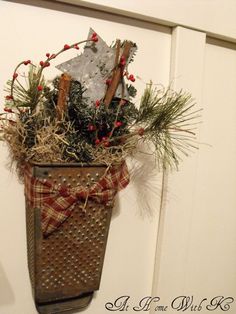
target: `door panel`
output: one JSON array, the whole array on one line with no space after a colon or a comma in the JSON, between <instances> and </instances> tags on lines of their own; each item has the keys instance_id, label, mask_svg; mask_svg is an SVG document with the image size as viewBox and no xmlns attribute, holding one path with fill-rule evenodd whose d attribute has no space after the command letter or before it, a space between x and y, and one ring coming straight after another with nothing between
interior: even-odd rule
<instances>
[{"instance_id":1,"label":"door panel","mask_svg":"<svg viewBox=\"0 0 236 314\"><path fill-rule=\"evenodd\" d=\"M236 90L236 52L235 45L227 44L210 40L205 41L200 33L190 30L177 28L174 35L175 39L174 67L175 83L189 89L197 99L198 105L203 108L201 120L202 122L199 126L199 151L181 166L179 173L169 174L166 186L165 202L162 211L161 228L156 262L157 262L153 294L161 297L162 303L169 305L167 313L173 313L170 304L174 298L180 296L194 296L194 301L196 305L206 297L209 303L215 296L235 297L236 293L235 281L236 277L235 263L236 259L235 243L236 239L235 225L236 221L236 196L235 192L236 180L236 168L235 164L236 146L235 138L236 134ZM235 303L232 303L228 312L235 313ZM204 307L201 312L205 314L210 312ZM222 309L216 309L213 313L222 313ZM154 308L150 313L155 313Z\"/></svg>"},{"instance_id":2,"label":"door panel","mask_svg":"<svg viewBox=\"0 0 236 314\"><path fill-rule=\"evenodd\" d=\"M235 245L236 239L235 225L236 221L236 195L235 191L236 181L236 167L235 163L236 149L236 144L235 140L236 134L236 88L236 47L226 48L208 43L206 44L205 69L203 92L203 101L204 105L203 122L201 129L201 140L211 145L210 147L202 145L199 156L197 171L195 206L190 240L189 263L189 267L187 271L190 275L187 285L194 287L196 291L206 277L207 281L201 288L202 293L208 295L213 294L236 295L236 272L235 268L236 260L236 249ZM230 313L235 313L235 306L231 311Z\"/></svg>"}]
</instances>

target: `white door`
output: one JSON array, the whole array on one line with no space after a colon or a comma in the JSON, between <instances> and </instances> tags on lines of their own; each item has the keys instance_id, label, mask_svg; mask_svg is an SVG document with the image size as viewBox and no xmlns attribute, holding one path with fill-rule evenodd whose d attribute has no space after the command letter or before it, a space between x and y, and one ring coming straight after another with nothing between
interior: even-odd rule
<instances>
[{"instance_id":1,"label":"white door","mask_svg":"<svg viewBox=\"0 0 236 314\"><path fill-rule=\"evenodd\" d=\"M171 41L171 33L169 28L154 25L149 23L135 22L126 18L111 17L105 14L101 14L96 17L93 12L86 10L75 10L74 14L7 2L1 2L0 7L1 17L0 21L1 29L0 48L2 53L0 85L2 89L7 80L11 75L15 65L20 61L26 59L31 59L38 63L44 57L45 53L59 50L64 44L87 38L88 31L91 26L109 45L117 38L124 39L130 39L138 44L138 52L130 69L132 73L140 77L136 83L139 93L137 97L137 105L146 84L151 79L156 84L168 85L169 77ZM146 160L145 173L151 172L151 178L134 177L131 184L123 191L119 195L112 220L110 230L100 290L96 293L91 305L85 313L106 313L105 304L124 294L128 294L137 300L147 294L151 294L154 265L161 181L161 175L153 172L153 165L150 159ZM7 157L7 149L1 145L1 179L0 242L0 274L1 290L5 292L0 294L0 314L31 314L36 313L32 298L27 267L24 204L23 188L14 176L6 169ZM57 64L72 57L69 52L56 62ZM49 79L60 72L55 70L49 69L48 75ZM151 212L147 208L143 208L144 198L149 201ZM1 91L1 100L5 96ZM134 162L140 164L140 160ZM133 164L129 162L131 169ZM8 24L9 19L13 22ZM147 209L147 214L143 213Z\"/></svg>"}]
</instances>

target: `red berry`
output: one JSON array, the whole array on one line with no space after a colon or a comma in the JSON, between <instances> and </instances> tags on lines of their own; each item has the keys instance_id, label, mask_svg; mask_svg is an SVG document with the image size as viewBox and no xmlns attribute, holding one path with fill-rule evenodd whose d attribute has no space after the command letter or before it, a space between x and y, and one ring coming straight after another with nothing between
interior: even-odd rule
<instances>
[{"instance_id":1,"label":"red berry","mask_svg":"<svg viewBox=\"0 0 236 314\"><path fill-rule=\"evenodd\" d=\"M116 127L120 127L122 124L122 122L120 121L116 121L115 124Z\"/></svg>"},{"instance_id":2,"label":"red berry","mask_svg":"<svg viewBox=\"0 0 236 314\"><path fill-rule=\"evenodd\" d=\"M88 127L89 132L90 131L93 131L97 128L95 126L90 124Z\"/></svg>"},{"instance_id":3,"label":"red berry","mask_svg":"<svg viewBox=\"0 0 236 314\"><path fill-rule=\"evenodd\" d=\"M45 62L45 65L43 66L48 67L50 66L50 63L49 62Z\"/></svg>"},{"instance_id":4,"label":"red berry","mask_svg":"<svg viewBox=\"0 0 236 314\"><path fill-rule=\"evenodd\" d=\"M5 106L4 111L9 113L13 113L12 109L8 108L6 108Z\"/></svg>"},{"instance_id":5,"label":"red berry","mask_svg":"<svg viewBox=\"0 0 236 314\"><path fill-rule=\"evenodd\" d=\"M54 55L53 53L50 58L52 59L56 57L55 53Z\"/></svg>"},{"instance_id":6,"label":"red berry","mask_svg":"<svg viewBox=\"0 0 236 314\"><path fill-rule=\"evenodd\" d=\"M44 90L43 89L43 87L44 86L41 85L37 86L37 90L40 91Z\"/></svg>"},{"instance_id":7,"label":"red berry","mask_svg":"<svg viewBox=\"0 0 236 314\"><path fill-rule=\"evenodd\" d=\"M96 139L95 142L96 145L99 145L100 144L100 140L98 139Z\"/></svg>"},{"instance_id":8,"label":"red berry","mask_svg":"<svg viewBox=\"0 0 236 314\"><path fill-rule=\"evenodd\" d=\"M110 145L109 141L104 141L103 145L105 146L103 147L109 147Z\"/></svg>"},{"instance_id":9,"label":"red berry","mask_svg":"<svg viewBox=\"0 0 236 314\"><path fill-rule=\"evenodd\" d=\"M95 105L97 107L101 106L100 105L100 100L96 100Z\"/></svg>"},{"instance_id":10,"label":"red berry","mask_svg":"<svg viewBox=\"0 0 236 314\"><path fill-rule=\"evenodd\" d=\"M16 79L18 76L19 75L15 72L13 75L13 79Z\"/></svg>"},{"instance_id":11,"label":"red berry","mask_svg":"<svg viewBox=\"0 0 236 314\"><path fill-rule=\"evenodd\" d=\"M140 128L138 131L138 133L141 137L144 133L144 128Z\"/></svg>"},{"instance_id":12,"label":"red berry","mask_svg":"<svg viewBox=\"0 0 236 314\"><path fill-rule=\"evenodd\" d=\"M46 53L46 57L49 58L50 57L50 53Z\"/></svg>"},{"instance_id":13,"label":"red berry","mask_svg":"<svg viewBox=\"0 0 236 314\"><path fill-rule=\"evenodd\" d=\"M77 43L76 45L75 43L74 48L78 50L80 49Z\"/></svg>"},{"instance_id":14,"label":"red berry","mask_svg":"<svg viewBox=\"0 0 236 314\"><path fill-rule=\"evenodd\" d=\"M25 62L24 60L24 65L27 65L31 63L31 60L26 60Z\"/></svg>"},{"instance_id":15,"label":"red berry","mask_svg":"<svg viewBox=\"0 0 236 314\"><path fill-rule=\"evenodd\" d=\"M107 141L108 137L104 136L103 138L102 136L102 141Z\"/></svg>"},{"instance_id":16,"label":"red berry","mask_svg":"<svg viewBox=\"0 0 236 314\"><path fill-rule=\"evenodd\" d=\"M4 98L7 100L12 100L13 98L13 96L12 95L8 95Z\"/></svg>"},{"instance_id":17,"label":"red berry","mask_svg":"<svg viewBox=\"0 0 236 314\"><path fill-rule=\"evenodd\" d=\"M126 63L126 60L124 56L121 56L120 61L120 63L123 67Z\"/></svg>"},{"instance_id":18,"label":"red berry","mask_svg":"<svg viewBox=\"0 0 236 314\"><path fill-rule=\"evenodd\" d=\"M39 65L40 63L40 66L44 67L45 63L42 61L40 61Z\"/></svg>"},{"instance_id":19,"label":"red berry","mask_svg":"<svg viewBox=\"0 0 236 314\"><path fill-rule=\"evenodd\" d=\"M105 85L109 85L107 86L111 85L111 79L107 79L105 83L107 84Z\"/></svg>"},{"instance_id":20,"label":"red berry","mask_svg":"<svg viewBox=\"0 0 236 314\"><path fill-rule=\"evenodd\" d=\"M97 34L98 33L94 32L91 37L91 39L93 42L97 42L98 40Z\"/></svg>"},{"instance_id":21,"label":"red berry","mask_svg":"<svg viewBox=\"0 0 236 314\"><path fill-rule=\"evenodd\" d=\"M135 82L134 74L133 76L132 74L128 76L128 80L132 80L130 81Z\"/></svg>"},{"instance_id":22,"label":"red berry","mask_svg":"<svg viewBox=\"0 0 236 314\"><path fill-rule=\"evenodd\" d=\"M123 99L120 100L120 105L122 105L122 106L126 104L127 102L127 100Z\"/></svg>"},{"instance_id":23,"label":"red berry","mask_svg":"<svg viewBox=\"0 0 236 314\"><path fill-rule=\"evenodd\" d=\"M64 50L67 50L71 48L70 45L66 44L64 46Z\"/></svg>"}]
</instances>

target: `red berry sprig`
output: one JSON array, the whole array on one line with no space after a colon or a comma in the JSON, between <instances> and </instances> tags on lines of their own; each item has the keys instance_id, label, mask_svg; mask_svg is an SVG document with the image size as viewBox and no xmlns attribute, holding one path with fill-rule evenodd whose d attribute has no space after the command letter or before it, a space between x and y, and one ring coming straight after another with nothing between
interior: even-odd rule
<instances>
[{"instance_id":1,"label":"red berry sprig","mask_svg":"<svg viewBox=\"0 0 236 314\"><path fill-rule=\"evenodd\" d=\"M97 34L98 33L94 32L91 37L91 39L93 42L97 42L98 40Z\"/></svg>"},{"instance_id":2,"label":"red berry sprig","mask_svg":"<svg viewBox=\"0 0 236 314\"><path fill-rule=\"evenodd\" d=\"M18 76L18 75L15 71L13 74L13 80L15 80Z\"/></svg>"},{"instance_id":3,"label":"red berry sprig","mask_svg":"<svg viewBox=\"0 0 236 314\"><path fill-rule=\"evenodd\" d=\"M25 66L26 65L31 64L31 60L27 60L23 62Z\"/></svg>"},{"instance_id":4,"label":"red berry sprig","mask_svg":"<svg viewBox=\"0 0 236 314\"><path fill-rule=\"evenodd\" d=\"M144 132L145 132L144 128L139 128L138 131L138 135L143 136Z\"/></svg>"},{"instance_id":5,"label":"red berry sprig","mask_svg":"<svg viewBox=\"0 0 236 314\"><path fill-rule=\"evenodd\" d=\"M101 145L104 147L108 147L110 146L110 142L107 136L104 136L100 139L97 138L97 140L96 138L94 142L96 146Z\"/></svg>"},{"instance_id":6,"label":"red berry sprig","mask_svg":"<svg viewBox=\"0 0 236 314\"><path fill-rule=\"evenodd\" d=\"M13 113L12 109L5 107L4 110L5 112L9 113Z\"/></svg>"},{"instance_id":7,"label":"red berry sprig","mask_svg":"<svg viewBox=\"0 0 236 314\"><path fill-rule=\"evenodd\" d=\"M67 44L64 45L64 50L67 50L71 48L71 46Z\"/></svg>"},{"instance_id":8,"label":"red berry sprig","mask_svg":"<svg viewBox=\"0 0 236 314\"><path fill-rule=\"evenodd\" d=\"M133 81L131 82L135 82L135 78L133 74L131 74L128 76L128 80Z\"/></svg>"},{"instance_id":9,"label":"red berry sprig","mask_svg":"<svg viewBox=\"0 0 236 314\"><path fill-rule=\"evenodd\" d=\"M12 95L8 95L4 98L7 100L13 100L13 96Z\"/></svg>"},{"instance_id":10,"label":"red berry sprig","mask_svg":"<svg viewBox=\"0 0 236 314\"><path fill-rule=\"evenodd\" d=\"M88 130L91 131L95 131L96 129L95 125L90 124L88 127Z\"/></svg>"},{"instance_id":11,"label":"red berry sprig","mask_svg":"<svg viewBox=\"0 0 236 314\"><path fill-rule=\"evenodd\" d=\"M98 37L96 33L94 32L91 37L90 39L87 39L76 43L71 45L65 44L63 48L58 52L55 54L51 54L47 52L46 55L47 58L46 61L40 61L39 63L41 67L38 77L38 84L40 83L41 77L41 76L43 69L50 66L50 62L49 61L55 58L60 54L66 50L68 50L72 48L79 49L79 45L85 42L91 41L96 42L98 41ZM13 74L13 79L11 83L11 91L9 97L10 95L15 104L15 101L13 95L14 85L15 81L18 76L17 70L22 64L26 65L31 64L31 60L27 60L20 62L16 67ZM41 91L40 86L42 85L38 85L37 89L39 90L37 91ZM7 99L10 100L10 99L11 98Z\"/></svg>"},{"instance_id":12,"label":"red berry sprig","mask_svg":"<svg viewBox=\"0 0 236 314\"><path fill-rule=\"evenodd\" d=\"M40 61L40 63L39 63L42 68L50 66L50 63L47 61L43 62L45 61Z\"/></svg>"},{"instance_id":13,"label":"red berry sprig","mask_svg":"<svg viewBox=\"0 0 236 314\"><path fill-rule=\"evenodd\" d=\"M116 121L115 123L115 127L119 127L122 126L123 123L120 121Z\"/></svg>"},{"instance_id":14,"label":"red berry sprig","mask_svg":"<svg viewBox=\"0 0 236 314\"><path fill-rule=\"evenodd\" d=\"M120 59L120 64L121 66L125 66L126 64L126 60L124 56L122 55Z\"/></svg>"},{"instance_id":15,"label":"red berry sprig","mask_svg":"<svg viewBox=\"0 0 236 314\"><path fill-rule=\"evenodd\" d=\"M105 81L106 85L110 86L112 81L111 79L108 79Z\"/></svg>"},{"instance_id":16,"label":"red berry sprig","mask_svg":"<svg viewBox=\"0 0 236 314\"><path fill-rule=\"evenodd\" d=\"M100 100L96 100L95 102L95 106L98 108L100 105Z\"/></svg>"},{"instance_id":17,"label":"red berry sprig","mask_svg":"<svg viewBox=\"0 0 236 314\"><path fill-rule=\"evenodd\" d=\"M38 91L42 91L43 90L43 86L42 85L38 85L37 88Z\"/></svg>"},{"instance_id":18,"label":"red berry sprig","mask_svg":"<svg viewBox=\"0 0 236 314\"><path fill-rule=\"evenodd\" d=\"M108 141L104 141L103 144L104 147L109 147L110 146L110 142Z\"/></svg>"}]
</instances>

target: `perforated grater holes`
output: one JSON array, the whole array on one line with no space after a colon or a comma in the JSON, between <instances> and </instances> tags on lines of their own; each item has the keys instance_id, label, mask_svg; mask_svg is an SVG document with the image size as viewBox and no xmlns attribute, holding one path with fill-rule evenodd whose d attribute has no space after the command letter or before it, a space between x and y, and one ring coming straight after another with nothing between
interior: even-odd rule
<instances>
[{"instance_id":1,"label":"perforated grater holes","mask_svg":"<svg viewBox=\"0 0 236 314\"><path fill-rule=\"evenodd\" d=\"M60 228L53 233L47 238L42 238L41 229L37 236L35 249L32 244L34 241L29 242L29 247L28 252L33 251L32 255L38 258L29 260L30 267L33 268L31 281L35 280L35 296L38 302L47 302L76 297L81 294L91 291L97 290L99 286L108 230L110 221L111 207L105 207L102 205L89 201L86 208L85 214L80 207L76 205L71 216L62 224ZM100 179L105 171L105 167L88 168L60 166L58 167L47 167L48 177L52 181L56 180L57 185L64 184L71 185L71 188L81 185L92 184ZM36 229L40 229L40 221L39 216L34 223L29 223ZM39 166L35 171L35 175L39 177L44 167Z\"/></svg>"}]
</instances>

